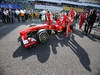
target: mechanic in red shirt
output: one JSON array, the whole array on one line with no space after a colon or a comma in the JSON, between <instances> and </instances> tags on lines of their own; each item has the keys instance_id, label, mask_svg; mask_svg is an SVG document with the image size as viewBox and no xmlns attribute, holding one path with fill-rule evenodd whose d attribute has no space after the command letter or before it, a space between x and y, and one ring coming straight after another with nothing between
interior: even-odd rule
<instances>
[{"instance_id":1,"label":"mechanic in red shirt","mask_svg":"<svg viewBox=\"0 0 100 75\"><path fill-rule=\"evenodd\" d=\"M68 14L67 22L67 26L66 35L67 37L70 36L73 30L73 29L72 25L74 21L74 17L76 16L76 11L73 9L71 9Z\"/></svg>"},{"instance_id":2,"label":"mechanic in red shirt","mask_svg":"<svg viewBox=\"0 0 100 75\"><path fill-rule=\"evenodd\" d=\"M47 10L46 17L46 22L48 25L52 25L53 19L52 20L53 16L52 13L48 11Z\"/></svg>"},{"instance_id":3,"label":"mechanic in red shirt","mask_svg":"<svg viewBox=\"0 0 100 75\"><path fill-rule=\"evenodd\" d=\"M79 23L79 30L83 31L82 30L83 23L85 22L85 21L87 17L85 12L81 13L80 12Z\"/></svg>"}]
</instances>

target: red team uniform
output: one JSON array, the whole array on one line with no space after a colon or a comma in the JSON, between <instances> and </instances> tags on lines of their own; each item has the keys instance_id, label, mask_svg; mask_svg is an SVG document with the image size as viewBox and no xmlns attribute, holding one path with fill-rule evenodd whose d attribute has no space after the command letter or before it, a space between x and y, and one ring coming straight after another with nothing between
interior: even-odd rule
<instances>
[{"instance_id":1,"label":"red team uniform","mask_svg":"<svg viewBox=\"0 0 100 75\"><path fill-rule=\"evenodd\" d=\"M52 18L53 15L52 14L48 12L47 14L46 12L46 23L49 25L51 25L53 21Z\"/></svg>"},{"instance_id":2,"label":"red team uniform","mask_svg":"<svg viewBox=\"0 0 100 75\"><path fill-rule=\"evenodd\" d=\"M72 33L72 30L71 25L72 25L74 21L74 17L76 16L76 11L73 9L71 9L68 14L67 16L67 14L63 14L56 20L56 24L59 25L63 25L66 29L65 35L68 35L71 31ZM45 22L49 25L52 25L53 20L52 17L53 15L52 14L48 12L49 13L46 13L47 20L46 21L48 22Z\"/></svg>"},{"instance_id":3,"label":"red team uniform","mask_svg":"<svg viewBox=\"0 0 100 75\"><path fill-rule=\"evenodd\" d=\"M83 23L85 22L86 18L87 17L85 13L81 13L79 19L79 30L82 30Z\"/></svg>"},{"instance_id":4,"label":"red team uniform","mask_svg":"<svg viewBox=\"0 0 100 75\"><path fill-rule=\"evenodd\" d=\"M68 37L69 33L71 33L73 31L71 27L73 27L70 25L72 25L74 21L74 17L76 16L76 11L73 9L71 9L68 14L67 24L68 22L67 27L67 31L66 32Z\"/></svg>"}]
</instances>

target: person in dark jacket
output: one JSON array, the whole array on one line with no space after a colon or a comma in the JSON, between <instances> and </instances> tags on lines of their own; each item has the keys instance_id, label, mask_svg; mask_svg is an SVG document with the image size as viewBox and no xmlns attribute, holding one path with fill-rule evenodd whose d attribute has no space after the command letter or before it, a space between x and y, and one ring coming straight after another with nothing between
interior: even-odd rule
<instances>
[{"instance_id":1,"label":"person in dark jacket","mask_svg":"<svg viewBox=\"0 0 100 75\"><path fill-rule=\"evenodd\" d=\"M97 16L96 14L96 10L92 10L91 12L90 10L90 13L88 17L87 18L87 25L85 29L86 34L90 34L92 30L94 24Z\"/></svg>"},{"instance_id":2,"label":"person in dark jacket","mask_svg":"<svg viewBox=\"0 0 100 75\"><path fill-rule=\"evenodd\" d=\"M12 9L9 9L9 15L10 23L13 23L14 22L14 18L12 17L14 17L14 13Z\"/></svg>"}]
</instances>

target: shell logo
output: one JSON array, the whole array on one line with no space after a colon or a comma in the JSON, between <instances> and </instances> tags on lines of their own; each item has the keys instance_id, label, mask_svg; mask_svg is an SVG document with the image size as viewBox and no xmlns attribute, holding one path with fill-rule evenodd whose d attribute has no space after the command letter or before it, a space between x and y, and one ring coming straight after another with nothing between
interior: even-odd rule
<instances>
[{"instance_id":1,"label":"shell logo","mask_svg":"<svg viewBox=\"0 0 100 75\"><path fill-rule=\"evenodd\" d=\"M49 28L50 29L53 27L50 25Z\"/></svg>"},{"instance_id":2,"label":"shell logo","mask_svg":"<svg viewBox=\"0 0 100 75\"><path fill-rule=\"evenodd\" d=\"M62 31L63 27L61 26L60 25L59 30Z\"/></svg>"}]
</instances>

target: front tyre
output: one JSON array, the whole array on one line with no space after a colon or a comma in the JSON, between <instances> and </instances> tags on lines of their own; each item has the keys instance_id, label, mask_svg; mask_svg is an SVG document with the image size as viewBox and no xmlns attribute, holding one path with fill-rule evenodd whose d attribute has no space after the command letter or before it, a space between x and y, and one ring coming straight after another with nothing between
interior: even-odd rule
<instances>
[{"instance_id":1,"label":"front tyre","mask_svg":"<svg viewBox=\"0 0 100 75\"><path fill-rule=\"evenodd\" d=\"M38 31L37 34L38 40L42 43L43 43L47 42L49 38L49 35L47 31L48 30L42 29Z\"/></svg>"}]
</instances>

